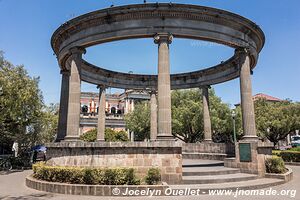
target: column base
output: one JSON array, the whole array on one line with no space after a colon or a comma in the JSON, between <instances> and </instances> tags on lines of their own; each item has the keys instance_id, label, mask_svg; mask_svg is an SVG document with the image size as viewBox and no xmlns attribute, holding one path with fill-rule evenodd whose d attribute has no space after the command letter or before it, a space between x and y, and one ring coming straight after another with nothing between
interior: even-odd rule
<instances>
[{"instance_id":1,"label":"column base","mask_svg":"<svg viewBox=\"0 0 300 200\"><path fill-rule=\"evenodd\" d=\"M97 139L96 142L105 142L105 139Z\"/></svg>"},{"instance_id":2,"label":"column base","mask_svg":"<svg viewBox=\"0 0 300 200\"><path fill-rule=\"evenodd\" d=\"M80 140L79 136L66 136L64 139L64 141L79 141Z\"/></svg>"},{"instance_id":3,"label":"column base","mask_svg":"<svg viewBox=\"0 0 300 200\"><path fill-rule=\"evenodd\" d=\"M64 138L56 138L54 142L56 142L54 143L60 142L64 140Z\"/></svg>"},{"instance_id":4,"label":"column base","mask_svg":"<svg viewBox=\"0 0 300 200\"><path fill-rule=\"evenodd\" d=\"M259 140L258 136L243 136L242 141L258 141Z\"/></svg>"},{"instance_id":5,"label":"column base","mask_svg":"<svg viewBox=\"0 0 300 200\"><path fill-rule=\"evenodd\" d=\"M156 140L154 141L176 141L176 138L172 135L158 135Z\"/></svg>"},{"instance_id":6,"label":"column base","mask_svg":"<svg viewBox=\"0 0 300 200\"><path fill-rule=\"evenodd\" d=\"M203 142L206 143L213 143L212 139L204 139Z\"/></svg>"}]
</instances>

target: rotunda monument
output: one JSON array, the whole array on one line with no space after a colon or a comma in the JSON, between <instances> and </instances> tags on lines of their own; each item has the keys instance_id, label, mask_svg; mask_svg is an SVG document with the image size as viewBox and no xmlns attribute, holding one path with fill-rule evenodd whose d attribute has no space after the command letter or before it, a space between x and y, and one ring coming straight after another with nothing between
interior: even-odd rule
<instances>
[{"instance_id":1,"label":"rotunda monument","mask_svg":"<svg viewBox=\"0 0 300 200\"><path fill-rule=\"evenodd\" d=\"M203 101L204 125L204 143L213 145L209 106L208 88L213 85L231 80L236 78L240 78L240 88L244 138L240 143L236 144L236 158L226 161L225 165L240 168L246 172L257 173L262 173L264 154L260 150L264 145L258 141L255 124L254 107L252 99L252 91L251 74L256 65L260 52L264 46L265 38L263 31L253 22L239 15L222 10L213 8L193 5L166 3L149 3L145 4L129 5L104 9L85 14L69 21L60 26L54 33L51 39L51 45L57 57L61 72L62 80L58 130L56 143L48 144L49 163L56 165L89 166L134 166L141 175L149 168L155 166L161 169L163 181L170 183L180 183L182 176L182 145L175 140L172 134L171 121L171 90L194 88L201 88ZM105 119L105 92L108 87L127 89L138 89L150 91L151 97L151 142L108 143L104 141ZM158 46L158 67L158 75L146 75L116 72L101 66L96 66L83 59L82 55L86 53L88 47L114 41L139 38L153 38L153 44ZM169 50L172 46L172 41L178 38L184 38L214 42L229 46L235 49L235 53L227 60L215 66L187 73L170 74ZM87 143L79 141L80 105L81 81L95 84L99 89L99 106L97 142L93 143ZM250 160L244 161L240 159L239 151L250 153ZM248 149L242 145L247 144Z\"/></svg>"}]
</instances>

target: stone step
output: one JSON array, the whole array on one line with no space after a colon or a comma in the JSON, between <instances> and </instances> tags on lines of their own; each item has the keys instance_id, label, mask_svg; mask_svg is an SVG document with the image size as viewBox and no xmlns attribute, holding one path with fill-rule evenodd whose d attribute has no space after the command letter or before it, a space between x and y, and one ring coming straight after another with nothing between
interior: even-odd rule
<instances>
[{"instance_id":1,"label":"stone step","mask_svg":"<svg viewBox=\"0 0 300 200\"><path fill-rule=\"evenodd\" d=\"M183 176L182 179L182 183L185 184L201 184L218 183L235 182L244 181L253 180L258 178L258 176L253 174L240 173L237 173L233 174L218 175L208 176Z\"/></svg>"},{"instance_id":2,"label":"stone step","mask_svg":"<svg viewBox=\"0 0 300 200\"><path fill-rule=\"evenodd\" d=\"M188 184L188 188L193 189L200 189L200 194L208 194L209 190L236 190L237 188L240 190L251 190L258 189L267 188L282 184L284 183L284 180L267 178L260 178L258 179L243 181L234 182L211 184L197 184L189 185ZM187 185L170 185L170 188L175 189L186 189Z\"/></svg>"},{"instance_id":3,"label":"stone step","mask_svg":"<svg viewBox=\"0 0 300 200\"><path fill-rule=\"evenodd\" d=\"M183 152L182 154L182 158L185 159L201 159L216 160L220 160L222 161L229 156L229 155L221 153L200 153L196 152L198 153Z\"/></svg>"},{"instance_id":4,"label":"stone step","mask_svg":"<svg viewBox=\"0 0 300 200\"><path fill-rule=\"evenodd\" d=\"M224 166L224 162L223 161L213 160L194 159L183 159L183 162L182 166L185 167L209 167L220 166Z\"/></svg>"},{"instance_id":5,"label":"stone step","mask_svg":"<svg viewBox=\"0 0 300 200\"><path fill-rule=\"evenodd\" d=\"M183 176L197 176L214 175L218 175L233 174L238 173L241 171L238 169L232 168L228 168L221 166L216 166L212 167L184 167L183 170Z\"/></svg>"}]
</instances>

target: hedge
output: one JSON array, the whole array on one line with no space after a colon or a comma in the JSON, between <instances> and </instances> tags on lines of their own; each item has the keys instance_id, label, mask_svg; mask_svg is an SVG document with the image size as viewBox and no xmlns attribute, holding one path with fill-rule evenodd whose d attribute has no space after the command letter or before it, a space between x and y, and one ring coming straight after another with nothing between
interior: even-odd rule
<instances>
[{"instance_id":1,"label":"hedge","mask_svg":"<svg viewBox=\"0 0 300 200\"><path fill-rule=\"evenodd\" d=\"M135 172L133 168L94 168L72 167L48 166L43 163L38 163L33 165L34 178L41 180L52 182L56 182L76 184L102 185L140 185L140 180L136 177Z\"/></svg>"},{"instance_id":2,"label":"hedge","mask_svg":"<svg viewBox=\"0 0 300 200\"><path fill-rule=\"evenodd\" d=\"M46 162L40 162L32 165L33 173L33 177L37 179L51 182L55 182L75 184L103 185L140 185L142 181L137 178L134 168L97 168L71 167L53 166L49 166L44 163ZM153 185L160 184L161 180L161 174L159 169L155 168L150 168L144 178L145 184Z\"/></svg>"},{"instance_id":3,"label":"hedge","mask_svg":"<svg viewBox=\"0 0 300 200\"><path fill-rule=\"evenodd\" d=\"M275 156L283 157L281 158L286 162L300 162L300 153L299 151L285 150L286 151L273 150L272 153Z\"/></svg>"},{"instance_id":4,"label":"hedge","mask_svg":"<svg viewBox=\"0 0 300 200\"><path fill-rule=\"evenodd\" d=\"M267 158L265 162L266 170L267 173L272 173L281 174L286 172L286 170L284 162L282 158L281 157L273 156L271 158Z\"/></svg>"},{"instance_id":5,"label":"hedge","mask_svg":"<svg viewBox=\"0 0 300 200\"><path fill-rule=\"evenodd\" d=\"M300 162L300 152L298 151L283 151L281 152L280 153L280 157L282 157L282 159L286 162Z\"/></svg>"}]
</instances>

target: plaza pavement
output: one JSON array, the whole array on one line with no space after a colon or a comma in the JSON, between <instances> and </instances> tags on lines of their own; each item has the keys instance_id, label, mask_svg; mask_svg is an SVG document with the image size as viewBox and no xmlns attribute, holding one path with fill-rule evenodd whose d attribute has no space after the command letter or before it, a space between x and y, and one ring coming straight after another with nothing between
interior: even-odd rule
<instances>
[{"instance_id":1,"label":"plaza pavement","mask_svg":"<svg viewBox=\"0 0 300 200\"><path fill-rule=\"evenodd\" d=\"M32 189L27 188L25 185L25 177L33 172L29 170L21 172L15 172L8 174L0 174L0 200L44 200L48 199L55 200L95 200L101 199L105 200L112 199L116 200L135 199L137 200L142 199L144 200L149 199L161 200L176 199L198 200L202 199L213 200L230 200L228 199L248 200L252 199L259 200L287 200L291 199L296 200L300 200L300 166L290 166L294 172L294 178L291 182L271 188L278 191L287 189L290 190L297 190L297 193L295 197L285 196L240 196L236 198L232 196L211 196L207 195L193 196L162 197L107 197L85 196L63 195L37 191ZM264 189L268 191L268 188Z\"/></svg>"}]
</instances>

